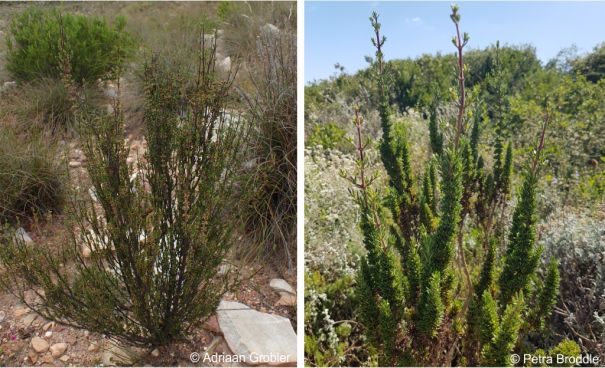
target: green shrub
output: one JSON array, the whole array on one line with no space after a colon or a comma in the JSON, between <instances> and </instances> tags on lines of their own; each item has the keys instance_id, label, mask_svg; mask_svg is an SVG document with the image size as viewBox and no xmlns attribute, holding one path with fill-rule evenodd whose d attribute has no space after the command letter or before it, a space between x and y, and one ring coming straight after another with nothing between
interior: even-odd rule
<instances>
[{"instance_id":1,"label":"green shrub","mask_svg":"<svg viewBox=\"0 0 605 368\"><path fill-rule=\"evenodd\" d=\"M64 37L65 46L71 65L72 78L76 84L92 83L99 79L114 79L123 63L134 53L134 40L124 31L126 19L118 17L113 25L108 25L104 19L71 14L61 14L57 11L44 11L33 8L29 8L14 18L10 26L7 40L6 69L19 81L29 81L45 77L58 79L61 77L60 40Z\"/></svg>"},{"instance_id":2,"label":"green shrub","mask_svg":"<svg viewBox=\"0 0 605 368\"><path fill-rule=\"evenodd\" d=\"M452 126L448 132L433 121L429 123L431 158L420 172L425 178L417 179L417 163L411 159L410 141L406 129L394 123L388 92L391 87L383 59L384 36L380 33L381 26L375 12L370 18L374 31L373 43L376 49L376 59L373 64L379 97L378 107L383 133L379 152L389 181L386 198L371 185L376 178L367 172L366 144L358 132L356 141L359 154L355 175L349 175L355 187L354 195L361 209L361 227L367 252L358 271L359 313L372 347L376 349L380 365L450 366L460 364L510 366L510 354L530 332L540 332L546 319L551 315L559 290L558 264L554 259L540 282L538 269L542 249L536 243L537 202L536 193L544 146L544 136L550 117L546 112L534 154L524 170L524 175L506 240L495 236L507 232L498 220L505 208L511 182L512 148L508 145L505 153L502 135L491 146L493 165L487 167L479 149L480 130L486 119L496 126L503 124L502 116L497 110L490 119L477 90L467 91L464 83L466 71L462 52L470 37L460 31L458 7L453 4L451 17L457 34L452 40L457 52L458 88L456 110L451 118ZM361 131L361 120L356 110L355 121L357 132ZM502 246L503 257L495 261L497 246ZM466 263L467 254L473 256L473 264Z\"/></svg>"},{"instance_id":3,"label":"green shrub","mask_svg":"<svg viewBox=\"0 0 605 368\"><path fill-rule=\"evenodd\" d=\"M242 147L248 136L235 119L229 119L225 109L231 91L232 79L219 79L214 73L214 53L204 49L199 58L198 78L192 83L180 68L175 68L157 56L146 66L144 85L145 96L144 127L148 148L143 159L134 164L127 164L128 150L124 142L124 122L119 101L112 115L91 113L84 115L84 152L87 158L87 169L99 203L84 201L74 214L78 226L70 241L55 251L39 247L35 249L17 242L9 242L0 247L0 263L7 272L0 285L20 297L21 301L45 318L103 334L124 343L142 346L160 346L186 337L215 310L224 293L230 289L234 280L229 273L219 275L219 267L233 243L233 231L242 222L237 216L247 190L247 182L241 174ZM45 290L37 302L25 297L25 291L33 288ZM90 250L90 261L82 256L81 247Z\"/></svg>"},{"instance_id":4,"label":"green shrub","mask_svg":"<svg viewBox=\"0 0 605 368\"><path fill-rule=\"evenodd\" d=\"M49 211L60 211L65 198L65 168L57 157L57 153L53 145L39 135L19 135L12 129L3 126L0 130L0 223L13 222L21 217Z\"/></svg>"},{"instance_id":5,"label":"green shrub","mask_svg":"<svg viewBox=\"0 0 605 368\"><path fill-rule=\"evenodd\" d=\"M578 344L572 340L566 339L562 341L549 352L555 362L557 360L557 356L561 357L574 358L578 358L581 354L581 350ZM557 366L575 366L571 363L560 365L554 365Z\"/></svg>"},{"instance_id":6,"label":"green shrub","mask_svg":"<svg viewBox=\"0 0 605 368\"><path fill-rule=\"evenodd\" d=\"M347 151L347 148L352 148L347 139L346 138L346 131L340 128L335 123L329 123L325 124L318 124L316 125L305 143L306 147L313 147L320 144L323 148L330 149L337 149L340 151Z\"/></svg>"},{"instance_id":7,"label":"green shrub","mask_svg":"<svg viewBox=\"0 0 605 368\"><path fill-rule=\"evenodd\" d=\"M365 343L365 338L362 334L361 326L354 322L356 301L354 293L354 279L349 275L340 277L332 282L327 282L320 272L316 271L311 273L305 273L305 361L307 366L367 366L373 359L372 354Z\"/></svg>"}]
</instances>

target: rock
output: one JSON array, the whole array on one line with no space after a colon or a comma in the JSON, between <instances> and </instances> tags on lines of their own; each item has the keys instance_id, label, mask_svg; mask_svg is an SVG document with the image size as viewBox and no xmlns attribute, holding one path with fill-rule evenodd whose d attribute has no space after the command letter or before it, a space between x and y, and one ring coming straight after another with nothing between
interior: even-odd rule
<instances>
[{"instance_id":1,"label":"rock","mask_svg":"<svg viewBox=\"0 0 605 368\"><path fill-rule=\"evenodd\" d=\"M117 98L118 96L118 91L116 86L112 83L108 83L107 86L107 87L104 92L107 97L113 98Z\"/></svg>"},{"instance_id":2,"label":"rock","mask_svg":"<svg viewBox=\"0 0 605 368\"><path fill-rule=\"evenodd\" d=\"M228 57L223 58L225 59L219 61L218 65L220 69L226 72L230 70L231 68L231 59L228 55Z\"/></svg>"},{"instance_id":3,"label":"rock","mask_svg":"<svg viewBox=\"0 0 605 368\"><path fill-rule=\"evenodd\" d=\"M33 241L29 234L21 227L17 229L15 233L15 238L18 240L16 241L22 242L26 244L33 244Z\"/></svg>"},{"instance_id":4,"label":"rock","mask_svg":"<svg viewBox=\"0 0 605 368\"><path fill-rule=\"evenodd\" d=\"M33 338L32 337L31 344L32 347L36 353L45 353L49 348L49 343L45 340L37 336Z\"/></svg>"},{"instance_id":5,"label":"rock","mask_svg":"<svg viewBox=\"0 0 605 368\"><path fill-rule=\"evenodd\" d=\"M204 42L206 47L213 44L215 42L215 38L214 34L204 34Z\"/></svg>"},{"instance_id":6,"label":"rock","mask_svg":"<svg viewBox=\"0 0 605 368\"><path fill-rule=\"evenodd\" d=\"M52 355L53 358L57 358L63 355L67 349L67 347L68 347L66 343L57 343L50 346L50 351Z\"/></svg>"},{"instance_id":7,"label":"rock","mask_svg":"<svg viewBox=\"0 0 605 368\"><path fill-rule=\"evenodd\" d=\"M98 350L99 348L98 344L94 342L90 344L87 350L90 352L94 352Z\"/></svg>"},{"instance_id":8,"label":"rock","mask_svg":"<svg viewBox=\"0 0 605 368\"><path fill-rule=\"evenodd\" d=\"M88 191L89 195L94 202L98 202L98 197L97 197L95 188L91 186Z\"/></svg>"},{"instance_id":9,"label":"rock","mask_svg":"<svg viewBox=\"0 0 605 368\"><path fill-rule=\"evenodd\" d=\"M37 353L33 350L29 350L27 357L32 363L33 364L37 363L38 357Z\"/></svg>"},{"instance_id":10,"label":"rock","mask_svg":"<svg viewBox=\"0 0 605 368\"><path fill-rule=\"evenodd\" d=\"M79 149L74 149L71 153L70 158L75 160L79 160L82 159L83 155L83 151Z\"/></svg>"},{"instance_id":11,"label":"rock","mask_svg":"<svg viewBox=\"0 0 605 368\"><path fill-rule=\"evenodd\" d=\"M82 256L85 258L89 258L91 254L91 249L89 247L85 246L83 246L82 249Z\"/></svg>"},{"instance_id":12,"label":"rock","mask_svg":"<svg viewBox=\"0 0 605 368\"><path fill-rule=\"evenodd\" d=\"M16 81L5 81L0 89L0 92L3 92L15 87L16 87L17 83Z\"/></svg>"},{"instance_id":13,"label":"rock","mask_svg":"<svg viewBox=\"0 0 605 368\"><path fill-rule=\"evenodd\" d=\"M28 308L19 308L15 310L14 313L15 318L19 318L24 315L30 312L31 310Z\"/></svg>"},{"instance_id":14,"label":"rock","mask_svg":"<svg viewBox=\"0 0 605 368\"><path fill-rule=\"evenodd\" d=\"M296 335L289 320L283 317L259 312L250 308L244 304L236 302L222 300L217 310L219 326L230 349L235 355L242 356L244 361L248 364L269 365L274 365L296 364L297 358L296 354L297 348Z\"/></svg>"},{"instance_id":15,"label":"rock","mask_svg":"<svg viewBox=\"0 0 605 368\"><path fill-rule=\"evenodd\" d=\"M70 359L70 356L68 355L64 355L60 357L59 360L65 363L66 362Z\"/></svg>"},{"instance_id":16,"label":"rock","mask_svg":"<svg viewBox=\"0 0 605 368\"><path fill-rule=\"evenodd\" d=\"M218 271L218 275L221 276L223 276L227 274L232 271L233 268L232 265L228 264L221 264L219 267Z\"/></svg>"},{"instance_id":17,"label":"rock","mask_svg":"<svg viewBox=\"0 0 605 368\"><path fill-rule=\"evenodd\" d=\"M291 293L289 294L294 294L296 293L294 289L283 279L272 279L270 282L270 287L279 293L284 292Z\"/></svg>"},{"instance_id":18,"label":"rock","mask_svg":"<svg viewBox=\"0 0 605 368\"><path fill-rule=\"evenodd\" d=\"M158 349L157 348L155 349L151 352L151 356L156 358L159 357L160 354Z\"/></svg>"},{"instance_id":19,"label":"rock","mask_svg":"<svg viewBox=\"0 0 605 368\"><path fill-rule=\"evenodd\" d=\"M101 361L104 366L128 366L133 365L140 360L143 354L140 349L131 348L122 346L118 346L114 344L110 343L110 347L104 351L101 357Z\"/></svg>"},{"instance_id":20,"label":"rock","mask_svg":"<svg viewBox=\"0 0 605 368\"><path fill-rule=\"evenodd\" d=\"M49 364L53 363L54 360L52 355L48 355L48 354L44 356L42 360L42 363Z\"/></svg>"},{"instance_id":21,"label":"rock","mask_svg":"<svg viewBox=\"0 0 605 368\"><path fill-rule=\"evenodd\" d=\"M33 313L30 313L21 320L21 323L26 327L27 327L31 326L36 319L37 317L37 315Z\"/></svg>"},{"instance_id":22,"label":"rock","mask_svg":"<svg viewBox=\"0 0 605 368\"><path fill-rule=\"evenodd\" d=\"M77 161L70 161L69 163L69 167L72 168L77 168L81 167L81 162Z\"/></svg>"},{"instance_id":23,"label":"rock","mask_svg":"<svg viewBox=\"0 0 605 368\"><path fill-rule=\"evenodd\" d=\"M289 293L284 292L280 293L281 297L276 304L278 306L292 306L296 305L296 295L291 294Z\"/></svg>"},{"instance_id":24,"label":"rock","mask_svg":"<svg viewBox=\"0 0 605 368\"><path fill-rule=\"evenodd\" d=\"M51 331L47 331L44 336L46 337L44 338L48 338L52 337L53 332Z\"/></svg>"},{"instance_id":25,"label":"rock","mask_svg":"<svg viewBox=\"0 0 605 368\"><path fill-rule=\"evenodd\" d=\"M219 334L221 333L217 317L216 315L211 315L206 321L203 326L204 329L215 334Z\"/></svg>"}]
</instances>

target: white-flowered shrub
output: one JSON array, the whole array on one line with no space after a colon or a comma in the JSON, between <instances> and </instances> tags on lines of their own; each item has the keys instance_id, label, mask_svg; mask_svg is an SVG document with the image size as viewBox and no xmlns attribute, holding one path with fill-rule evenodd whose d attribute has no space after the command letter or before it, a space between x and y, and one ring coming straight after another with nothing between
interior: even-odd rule
<instances>
[{"instance_id":1,"label":"white-flowered shrub","mask_svg":"<svg viewBox=\"0 0 605 368\"><path fill-rule=\"evenodd\" d=\"M544 247L543 260L548 263L549 257L553 256L559 260L559 267L561 275L560 294L557 306L558 310L553 320L553 328L556 333L563 334L580 342L585 353L599 354L601 362L605 361L605 213L597 211L587 212L565 207L555 212L540 225L540 243Z\"/></svg>"}]
</instances>

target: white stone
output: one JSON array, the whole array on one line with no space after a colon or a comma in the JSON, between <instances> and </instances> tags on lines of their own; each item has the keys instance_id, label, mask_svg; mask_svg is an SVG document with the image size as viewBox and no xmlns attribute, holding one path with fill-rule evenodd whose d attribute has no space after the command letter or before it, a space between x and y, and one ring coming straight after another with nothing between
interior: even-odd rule
<instances>
[{"instance_id":1,"label":"white stone","mask_svg":"<svg viewBox=\"0 0 605 368\"><path fill-rule=\"evenodd\" d=\"M158 349L154 349L151 353L152 356L157 358L157 356L158 358L160 354Z\"/></svg>"},{"instance_id":2,"label":"white stone","mask_svg":"<svg viewBox=\"0 0 605 368\"><path fill-rule=\"evenodd\" d=\"M220 69L226 72L230 70L231 70L231 59L228 55L228 57L226 57L220 61L219 61L218 65Z\"/></svg>"},{"instance_id":3,"label":"white stone","mask_svg":"<svg viewBox=\"0 0 605 368\"><path fill-rule=\"evenodd\" d=\"M43 353L49 350L49 345L47 341L41 338L36 336L31 341L31 345L35 352L39 353Z\"/></svg>"},{"instance_id":4,"label":"white stone","mask_svg":"<svg viewBox=\"0 0 605 368\"><path fill-rule=\"evenodd\" d=\"M29 234L26 232L24 228L21 227L16 230L15 235L17 241L22 242L26 244L33 244L33 241Z\"/></svg>"},{"instance_id":5,"label":"white stone","mask_svg":"<svg viewBox=\"0 0 605 368\"><path fill-rule=\"evenodd\" d=\"M271 280L270 281L270 287L279 293L284 292L291 293L289 294L294 294L296 293L294 289L288 283L288 282L283 279L273 279Z\"/></svg>"},{"instance_id":6,"label":"white stone","mask_svg":"<svg viewBox=\"0 0 605 368\"><path fill-rule=\"evenodd\" d=\"M44 336L46 337L44 338L48 338L52 337L53 333L52 331L46 331Z\"/></svg>"},{"instance_id":7,"label":"white stone","mask_svg":"<svg viewBox=\"0 0 605 368\"><path fill-rule=\"evenodd\" d=\"M98 197L97 197L95 188L91 186L88 190L89 195L94 202L98 202Z\"/></svg>"},{"instance_id":8,"label":"white stone","mask_svg":"<svg viewBox=\"0 0 605 368\"><path fill-rule=\"evenodd\" d=\"M16 87L17 83L14 81L8 81L3 83L2 88L0 88L0 92L6 91L12 88Z\"/></svg>"},{"instance_id":9,"label":"white stone","mask_svg":"<svg viewBox=\"0 0 605 368\"><path fill-rule=\"evenodd\" d=\"M281 297L280 298L276 304L278 306L292 306L296 305L296 295L285 292L280 293Z\"/></svg>"},{"instance_id":10,"label":"white stone","mask_svg":"<svg viewBox=\"0 0 605 368\"><path fill-rule=\"evenodd\" d=\"M104 366L129 366L134 364L141 359L142 353L140 349L131 348L122 346L118 346L110 342L109 348L105 349L101 357L101 361Z\"/></svg>"},{"instance_id":11,"label":"white stone","mask_svg":"<svg viewBox=\"0 0 605 368\"><path fill-rule=\"evenodd\" d=\"M244 361L249 364L272 365L296 364L297 358L297 347L296 336L289 319L279 316L258 312L241 303L223 300L219 305L217 312L220 328L229 347L233 354L244 357ZM271 358L271 361L262 361L266 358Z\"/></svg>"},{"instance_id":12,"label":"white stone","mask_svg":"<svg viewBox=\"0 0 605 368\"><path fill-rule=\"evenodd\" d=\"M227 274L232 271L233 268L232 265L228 264L221 264L219 267L218 271L218 275L221 276L223 276Z\"/></svg>"},{"instance_id":13,"label":"white stone","mask_svg":"<svg viewBox=\"0 0 605 368\"><path fill-rule=\"evenodd\" d=\"M67 347L68 347L66 343L57 343L50 346L50 351L52 355L53 358L57 358L63 355L67 349Z\"/></svg>"}]
</instances>

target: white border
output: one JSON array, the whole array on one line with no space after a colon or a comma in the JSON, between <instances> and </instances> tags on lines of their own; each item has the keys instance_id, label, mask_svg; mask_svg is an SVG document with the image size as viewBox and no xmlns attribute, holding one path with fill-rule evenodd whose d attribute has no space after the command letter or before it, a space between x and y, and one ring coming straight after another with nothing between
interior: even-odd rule
<instances>
[{"instance_id":1,"label":"white border","mask_svg":"<svg viewBox=\"0 0 605 368\"><path fill-rule=\"evenodd\" d=\"M304 207L304 135L304 31L304 0L298 0L297 3L297 269L297 359L297 367L304 367Z\"/></svg>"}]
</instances>

